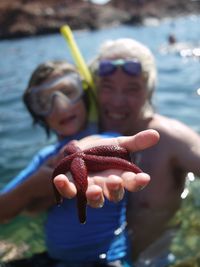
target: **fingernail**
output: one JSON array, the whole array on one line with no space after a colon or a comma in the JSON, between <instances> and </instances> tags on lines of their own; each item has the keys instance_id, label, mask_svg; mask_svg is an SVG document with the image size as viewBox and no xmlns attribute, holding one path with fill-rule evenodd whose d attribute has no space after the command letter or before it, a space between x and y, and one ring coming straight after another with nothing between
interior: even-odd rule
<instances>
[{"instance_id":1,"label":"fingernail","mask_svg":"<svg viewBox=\"0 0 200 267\"><path fill-rule=\"evenodd\" d=\"M113 184L112 190L114 191L118 191L120 189L120 185L118 184L114 185Z\"/></svg>"},{"instance_id":2,"label":"fingernail","mask_svg":"<svg viewBox=\"0 0 200 267\"><path fill-rule=\"evenodd\" d=\"M102 208L104 205L104 200L102 200L102 202L98 204L98 208Z\"/></svg>"},{"instance_id":3,"label":"fingernail","mask_svg":"<svg viewBox=\"0 0 200 267\"><path fill-rule=\"evenodd\" d=\"M116 201L117 202L122 200L124 196L124 190L122 189L120 190L115 191L117 192L114 191L113 193L114 201Z\"/></svg>"}]
</instances>

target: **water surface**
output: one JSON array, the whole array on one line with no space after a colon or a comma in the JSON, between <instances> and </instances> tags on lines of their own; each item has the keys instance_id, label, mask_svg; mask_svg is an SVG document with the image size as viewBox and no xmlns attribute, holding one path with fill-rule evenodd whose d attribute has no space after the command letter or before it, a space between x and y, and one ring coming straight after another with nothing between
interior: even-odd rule
<instances>
[{"instance_id":1,"label":"water surface","mask_svg":"<svg viewBox=\"0 0 200 267\"><path fill-rule=\"evenodd\" d=\"M36 66L40 63L50 59L66 59L73 62L66 43L62 36L58 34L12 40L5 40L0 42L0 58L1 62L0 75L0 175L0 188L23 168L25 167L35 153L43 146L52 141L47 139L43 130L38 127L33 127L31 119L21 100L23 92L26 87L30 74ZM87 61L93 57L102 41L110 38L114 39L120 37L128 37L137 39L150 47L155 55L158 67L158 87L154 97L155 106L158 112L167 116L178 119L200 133L200 118L199 114L200 98L197 94L197 89L200 88L200 59L188 58L181 58L179 54L175 53L169 54L163 54L159 52L159 47L166 42L167 35L172 32L176 34L177 39L182 42L186 42L196 46L200 45L200 16L191 16L170 20L164 20L161 24L155 25L155 23L144 26L122 26L104 29L92 32L86 31L77 31L73 34L84 56ZM26 218L20 216L12 223L5 226L0 226L0 238L14 240L14 242L22 242L23 240L31 246L31 252L43 250L43 245L42 232L39 226L41 221L40 217L31 221ZM180 248L180 243L183 242L180 235L176 241L175 252L180 257L194 256L198 252L199 242L198 236L200 231L195 232L200 225L198 222L196 226L191 226L195 235L191 236L191 232L188 232L190 227L184 229L182 233L182 238L184 232L184 253ZM194 214L195 218L195 222L199 221L199 210L200 202L196 193L190 199L190 207L189 214ZM188 207L184 212L184 217L187 217ZM190 240L186 239L190 234Z\"/></svg>"}]
</instances>

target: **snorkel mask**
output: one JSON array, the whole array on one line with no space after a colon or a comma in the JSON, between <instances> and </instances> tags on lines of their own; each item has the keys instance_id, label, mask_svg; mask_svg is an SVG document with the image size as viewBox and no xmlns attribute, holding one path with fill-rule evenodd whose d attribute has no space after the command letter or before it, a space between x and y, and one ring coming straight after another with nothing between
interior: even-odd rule
<instances>
[{"instance_id":1,"label":"snorkel mask","mask_svg":"<svg viewBox=\"0 0 200 267\"><path fill-rule=\"evenodd\" d=\"M42 116L44 117L49 115L52 111L55 99L58 97L63 101L67 101L65 102L69 105L72 105L76 103L80 100L83 95L83 83L78 74L76 73L71 73L67 74L63 75L65 76L58 77L47 81L38 86L31 87L30 90L30 94L29 103L32 110L36 115Z\"/></svg>"}]
</instances>

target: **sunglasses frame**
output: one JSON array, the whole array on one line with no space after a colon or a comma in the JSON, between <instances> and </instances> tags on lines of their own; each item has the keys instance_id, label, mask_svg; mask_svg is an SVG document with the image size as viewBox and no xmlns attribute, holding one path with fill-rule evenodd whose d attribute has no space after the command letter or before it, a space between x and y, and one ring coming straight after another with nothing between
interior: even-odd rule
<instances>
[{"instance_id":1,"label":"sunglasses frame","mask_svg":"<svg viewBox=\"0 0 200 267\"><path fill-rule=\"evenodd\" d=\"M137 76L141 74L142 72L142 67L140 62L136 59L126 60L122 59L118 59L116 60L103 60L99 62L99 66L97 72L98 76L102 77L111 75L118 69L116 68L121 68L126 74L131 75ZM107 66L107 71L106 69Z\"/></svg>"}]
</instances>

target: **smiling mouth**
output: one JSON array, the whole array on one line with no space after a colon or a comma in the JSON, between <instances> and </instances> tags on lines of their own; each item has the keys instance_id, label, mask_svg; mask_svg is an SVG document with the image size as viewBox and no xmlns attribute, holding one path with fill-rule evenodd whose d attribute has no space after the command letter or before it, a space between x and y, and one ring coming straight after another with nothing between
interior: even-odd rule
<instances>
[{"instance_id":1,"label":"smiling mouth","mask_svg":"<svg viewBox=\"0 0 200 267\"><path fill-rule=\"evenodd\" d=\"M62 125L69 123L75 119L77 117L74 115L69 117L68 117L61 120L60 120L59 124Z\"/></svg>"},{"instance_id":2,"label":"smiling mouth","mask_svg":"<svg viewBox=\"0 0 200 267\"><path fill-rule=\"evenodd\" d=\"M125 114L112 112L107 112L106 114L109 119L115 120L119 120L119 121L123 120L127 118L127 114L123 113Z\"/></svg>"}]
</instances>

